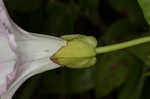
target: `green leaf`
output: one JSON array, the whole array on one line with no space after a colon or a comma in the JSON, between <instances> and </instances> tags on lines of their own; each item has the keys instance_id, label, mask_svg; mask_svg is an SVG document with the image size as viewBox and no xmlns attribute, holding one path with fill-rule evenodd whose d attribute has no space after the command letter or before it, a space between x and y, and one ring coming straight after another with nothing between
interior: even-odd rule
<instances>
[{"instance_id":1,"label":"green leaf","mask_svg":"<svg viewBox=\"0 0 150 99\"><path fill-rule=\"evenodd\" d=\"M144 68L143 63L139 60L137 63L137 64L132 65L132 69L130 69L127 82L125 84L122 89L118 98L119 99L144 99L139 97L141 97L141 93L143 88L145 76L144 78Z\"/></svg>"},{"instance_id":2,"label":"green leaf","mask_svg":"<svg viewBox=\"0 0 150 99\"><path fill-rule=\"evenodd\" d=\"M128 72L128 68L129 70L131 66L136 62L134 58L126 52L124 51L117 51L119 52L108 53L102 56L99 56L96 66L95 75L95 80L96 86L95 84L96 92L97 97L101 97L106 96L110 93L115 89L119 87L126 81Z\"/></svg>"},{"instance_id":3,"label":"green leaf","mask_svg":"<svg viewBox=\"0 0 150 99\"><path fill-rule=\"evenodd\" d=\"M150 66L150 43L146 43L144 44L138 45L134 47L129 48L129 51L132 53L140 59L147 65ZM143 35L148 36L150 35L147 33Z\"/></svg>"},{"instance_id":4,"label":"green leaf","mask_svg":"<svg viewBox=\"0 0 150 99\"><path fill-rule=\"evenodd\" d=\"M133 25L138 27L139 28L143 27L147 24L146 23L144 20L143 16L142 11L141 11L139 6L137 0L115 0L115 3L114 0L108 0L109 3L112 7L113 8L120 13L120 15L128 18L129 20Z\"/></svg>"},{"instance_id":5,"label":"green leaf","mask_svg":"<svg viewBox=\"0 0 150 99\"><path fill-rule=\"evenodd\" d=\"M71 69L65 68L62 68L55 70L44 73L42 78L41 79L41 93L43 93L43 92L48 94L53 93L67 94L80 93L90 90L94 86L92 77L93 73L92 70L93 70L92 68L86 69Z\"/></svg>"},{"instance_id":6,"label":"green leaf","mask_svg":"<svg viewBox=\"0 0 150 99\"><path fill-rule=\"evenodd\" d=\"M138 0L139 4L141 7L144 14L145 18L149 25L150 25L150 0Z\"/></svg>"},{"instance_id":7,"label":"green leaf","mask_svg":"<svg viewBox=\"0 0 150 99\"><path fill-rule=\"evenodd\" d=\"M104 42L107 44L108 44L119 43L117 42L128 40L134 37L133 33L134 33L135 30L136 32L136 28L129 22L130 21L126 19L122 19L120 20L119 20L113 23L104 34L101 38L103 41Z\"/></svg>"},{"instance_id":8,"label":"green leaf","mask_svg":"<svg viewBox=\"0 0 150 99\"><path fill-rule=\"evenodd\" d=\"M148 44L143 44L132 48L131 52L133 53L138 57L144 62L145 62L145 64L150 66L150 43L146 43Z\"/></svg>"}]
</instances>

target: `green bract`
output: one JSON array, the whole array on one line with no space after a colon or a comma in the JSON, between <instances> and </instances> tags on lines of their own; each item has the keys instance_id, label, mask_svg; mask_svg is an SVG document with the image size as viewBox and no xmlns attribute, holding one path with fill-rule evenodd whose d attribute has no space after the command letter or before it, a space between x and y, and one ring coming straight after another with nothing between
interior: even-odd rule
<instances>
[{"instance_id":1,"label":"green bract","mask_svg":"<svg viewBox=\"0 0 150 99\"><path fill-rule=\"evenodd\" d=\"M67 36L62 36L62 40L63 38L67 43L67 45L59 50L55 55L50 58L56 63L70 68L84 68L89 67L95 64L96 62L96 48L97 42L95 38L91 36L75 35L65 35Z\"/></svg>"}]
</instances>

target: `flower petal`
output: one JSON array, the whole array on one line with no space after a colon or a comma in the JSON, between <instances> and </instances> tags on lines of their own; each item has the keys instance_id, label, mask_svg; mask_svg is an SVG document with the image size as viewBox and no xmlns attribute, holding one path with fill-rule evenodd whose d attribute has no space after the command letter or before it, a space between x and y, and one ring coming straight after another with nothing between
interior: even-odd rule
<instances>
[{"instance_id":1,"label":"flower petal","mask_svg":"<svg viewBox=\"0 0 150 99\"><path fill-rule=\"evenodd\" d=\"M39 34L33 34L32 32L32 35L25 39L20 41L16 41L18 46L19 52L20 50L20 55L19 60L16 61L18 62L15 69L15 77L11 83L9 87L8 85L8 91L2 97L2 99L11 99L16 90L17 90L22 83L30 77L36 74L49 70L54 69L59 67L61 65L55 64L52 60L51 62L50 57L54 55L59 49L66 45L66 42L60 39L50 36L43 35Z\"/></svg>"},{"instance_id":2,"label":"flower petal","mask_svg":"<svg viewBox=\"0 0 150 99\"><path fill-rule=\"evenodd\" d=\"M13 75L11 78L11 79L10 79L9 75L13 72L16 62L17 56L16 58L17 53L16 44L13 32L17 33L16 35L18 34L19 30L18 32L19 29L15 28L12 24L13 24L10 18L9 17L3 2L4 1L0 0L0 50L1 48L0 53L0 68L1 72L0 77L1 81L0 79L0 95L2 95L7 89L7 85L9 82L13 77L14 79Z\"/></svg>"},{"instance_id":3,"label":"flower petal","mask_svg":"<svg viewBox=\"0 0 150 99\"><path fill-rule=\"evenodd\" d=\"M30 67L30 69L24 70L23 70L22 74L20 69L20 72L17 72L17 77L10 87L9 88L7 92L8 93L6 93L0 98L3 99L11 99L16 90L20 87L22 83L32 76L40 73L45 71L55 69L59 67L60 66L50 61L49 63L46 57L45 59L30 63L27 63L22 66L25 67Z\"/></svg>"},{"instance_id":4,"label":"flower petal","mask_svg":"<svg viewBox=\"0 0 150 99\"><path fill-rule=\"evenodd\" d=\"M15 35L15 38L20 39L18 38L22 38L22 35L28 35L28 32L26 32L18 27L11 19L9 16L5 6L3 0L0 0L0 34L2 35L9 36L11 34Z\"/></svg>"},{"instance_id":5,"label":"flower petal","mask_svg":"<svg viewBox=\"0 0 150 99\"><path fill-rule=\"evenodd\" d=\"M2 49L0 52L0 66L1 72L0 79L0 93L1 99L11 99L16 90L17 90L22 83L30 77L36 74L59 67L59 65L54 63L50 60L50 57L54 55L60 48L66 45L66 44L67 43L60 39L53 37L44 35L29 33L25 31L16 25L11 19L8 15L8 14L4 5L3 0L0 0L0 48Z\"/></svg>"},{"instance_id":6,"label":"flower petal","mask_svg":"<svg viewBox=\"0 0 150 99\"><path fill-rule=\"evenodd\" d=\"M2 95L5 90L6 92L7 86L7 75L12 72L15 64L16 58L16 56L10 48L8 43L8 39L5 37L1 35L0 38L0 95Z\"/></svg>"}]
</instances>

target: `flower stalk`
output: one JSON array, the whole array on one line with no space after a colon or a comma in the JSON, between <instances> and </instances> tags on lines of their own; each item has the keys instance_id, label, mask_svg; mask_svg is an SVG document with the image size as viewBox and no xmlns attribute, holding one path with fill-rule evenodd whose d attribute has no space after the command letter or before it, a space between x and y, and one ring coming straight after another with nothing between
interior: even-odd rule
<instances>
[{"instance_id":1,"label":"flower stalk","mask_svg":"<svg viewBox=\"0 0 150 99\"><path fill-rule=\"evenodd\" d=\"M124 42L122 43L110 45L96 48L96 52L97 54L101 54L110 52L119 50L131 47L141 44L150 42L150 36L146 36L148 37L144 37L136 39L129 41Z\"/></svg>"}]
</instances>

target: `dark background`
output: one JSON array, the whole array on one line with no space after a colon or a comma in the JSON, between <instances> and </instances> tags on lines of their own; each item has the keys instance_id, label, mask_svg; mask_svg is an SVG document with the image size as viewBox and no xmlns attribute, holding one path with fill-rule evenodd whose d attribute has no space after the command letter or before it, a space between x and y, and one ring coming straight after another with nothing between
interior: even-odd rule
<instances>
[{"instance_id":1,"label":"dark background","mask_svg":"<svg viewBox=\"0 0 150 99\"><path fill-rule=\"evenodd\" d=\"M36 33L40 33L59 37L63 35L70 34L78 34L91 35L95 37L98 41L100 46L112 44L133 39L147 35L150 35L149 31L149 27L144 18L140 7L137 0L4 0L7 7L10 15L12 18L19 26L28 31ZM34 76L24 83L16 93L13 99L150 99L149 91L150 85L149 73L150 57L150 47L149 43L142 45L122 50L100 55L97 56L97 64L91 68L83 69L71 69L63 67L55 70L48 71L44 73Z\"/></svg>"}]
</instances>

